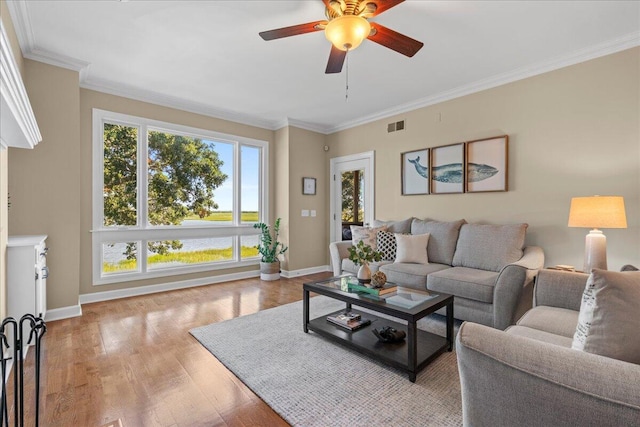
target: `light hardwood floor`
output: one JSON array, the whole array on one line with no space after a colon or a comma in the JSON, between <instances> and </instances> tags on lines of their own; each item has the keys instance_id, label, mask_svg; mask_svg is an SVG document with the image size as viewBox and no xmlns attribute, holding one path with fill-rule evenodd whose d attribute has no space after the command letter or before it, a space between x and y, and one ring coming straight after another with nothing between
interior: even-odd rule
<instances>
[{"instance_id":1,"label":"light hardwood floor","mask_svg":"<svg viewBox=\"0 0 640 427\"><path fill-rule=\"evenodd\" d=\"M241 316L302 299L302 282L330 277L330 272L307 276L270 282L249 279L136 297L83 305L81 317L47 323L47 332L43 339L40 417L42 426L101 426L120 419L123 427L154 426L285 426L289 425L219 362L188 333L192 328ZM33 425L33 393L28 393L25 407L29 405L24 425ZM33 376L33 352L29 353L25 367L27 381Z\"/></svg>"}]
</instances>

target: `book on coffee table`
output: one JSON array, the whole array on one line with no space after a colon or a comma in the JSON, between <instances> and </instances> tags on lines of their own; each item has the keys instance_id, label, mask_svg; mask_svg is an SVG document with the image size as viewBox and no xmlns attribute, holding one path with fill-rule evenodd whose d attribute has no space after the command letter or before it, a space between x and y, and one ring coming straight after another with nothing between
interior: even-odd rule
<instances>
[{"instance_id":1,"label":"book on coffee table","mask_svg":"<svg viewBox=\"0 0 640 427\"><path fill-rule=\"evenodd\" d=\"M372 322L368 319L364 319L357 315L359 317L356 319L345 321L343 314L336 314L327 316L327 321L328 321L341 327L352 331L361 328L370 324Z\"/></svg>"},{"instance_id":2,"label":"book on coffee table","mask_svg":"<svg viewBox=\"0 0 640 427\"><path fill-rule=\"evenodd\" d=\"M397 285L389 283L385 284L382 288L378 288L368 287L362 284L349 283L349 290L352 291L362 292L378 296L388 294L397 291Z\"/></svg>"}]
</instances>

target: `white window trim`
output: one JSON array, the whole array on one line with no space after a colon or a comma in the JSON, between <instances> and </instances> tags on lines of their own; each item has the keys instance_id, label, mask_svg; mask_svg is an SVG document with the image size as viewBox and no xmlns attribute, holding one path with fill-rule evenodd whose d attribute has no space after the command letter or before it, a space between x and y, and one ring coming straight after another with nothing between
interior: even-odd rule
<instances>
[{"instance_id":1,"label":"white window trim","mask_svg":"<svg viewBox=\"0 0 640 427\"><path fill-rule=\"evenodd\" d=\"M259 202L261 216L258 220L269 224L268 193L269 189L268 174L269 144L264 141L175 124L93 108L92 203L92 276L94 285L99 285L175 275L232 268L259 264L259 257L242 260L240 256L241 236L260 234L251 224L241 224L241 202L238 196L241 189L241 146L252 146L262 149L259 176L260 183ZM121 124L138 128L138 158L146 158L147 145L145 141L148 129L234 144L234 183L233 215L232 225L188 226L184 227L172 226L153 226L147 223L147 178L141 162L137 165L138 182L137 225L130 227L104 227L103 174L103 126L104 122ZM198 238L233 237L234 260L189 266L181 266L146 272L146 246L140 243L147 241ZM108 275L102 275L102 255L103 243L138 242L138 268L136 272L113 273Z\"/></svg>"}]
</instances>

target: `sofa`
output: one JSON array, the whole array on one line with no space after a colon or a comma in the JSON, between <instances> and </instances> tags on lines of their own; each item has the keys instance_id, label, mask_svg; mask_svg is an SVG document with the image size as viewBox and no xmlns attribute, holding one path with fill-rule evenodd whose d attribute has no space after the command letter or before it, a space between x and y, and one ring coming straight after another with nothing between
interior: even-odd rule
<instances>
[{"instance_id":1,"label":"sofa","mask_svg":"<svg viewBox=\"0 0 640 427\"><path fill-rule=\"evenodd\" d=\"M463 323L456 338L456 348L462 393L464 426L640 426L640 286L640 272L608 272L595 270L589 275L580 273L549 270L541 270L536 280L534 306L513 326L503 332L470 322ZM610 277L620 276L627 282L626 292L613 288ZM608 291L608 300L627 307L602 306L602 300ZM582 348L583 326L587 326L589 345ZM588 316L589 310L601 310L600 316ZM617 326L612 319L612 315L619 315Z\"/></svg>"},{"instance_id":2,"label":"sofa","mask_svg":"<svg viewBox=\"0 0 640 427\"><path fill-rule=\"evenodd\" d=\"M334 275L357 274L358 267L348 259L348 248L368 233L368 243L384 253L382 261L370 264L371 272L379 270L385 273L388 281L415 289L454 294L454 317L461 320L467 320L500 329L504 329L513 323L532 306L533 279L544 262L544 254L541 248L533 246L524 247L527 224L492 225L484 224L470 224L463 220L445 222L426 219L409 218L401 221L374 221L371 227L352 227L353 241L332 242L329 247Z\"/></svg>"}]
</instances>

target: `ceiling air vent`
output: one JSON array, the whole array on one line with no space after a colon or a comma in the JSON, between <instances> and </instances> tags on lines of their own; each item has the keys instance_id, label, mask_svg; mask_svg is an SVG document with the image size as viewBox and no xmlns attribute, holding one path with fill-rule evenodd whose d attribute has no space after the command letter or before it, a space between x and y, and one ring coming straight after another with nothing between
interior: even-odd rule
<instances>
[{"instance_id":1,"label":"ceiling air vent","mask_svg":"<svg viewBox=\"0 0 640 427\"><path fill-rule=\"evenodd\" d=\"M387 129L388 133L404 130L405 128L405 122L404 120L396 122L390 123L389 122Z\"/></svg>"}]
</instances>

